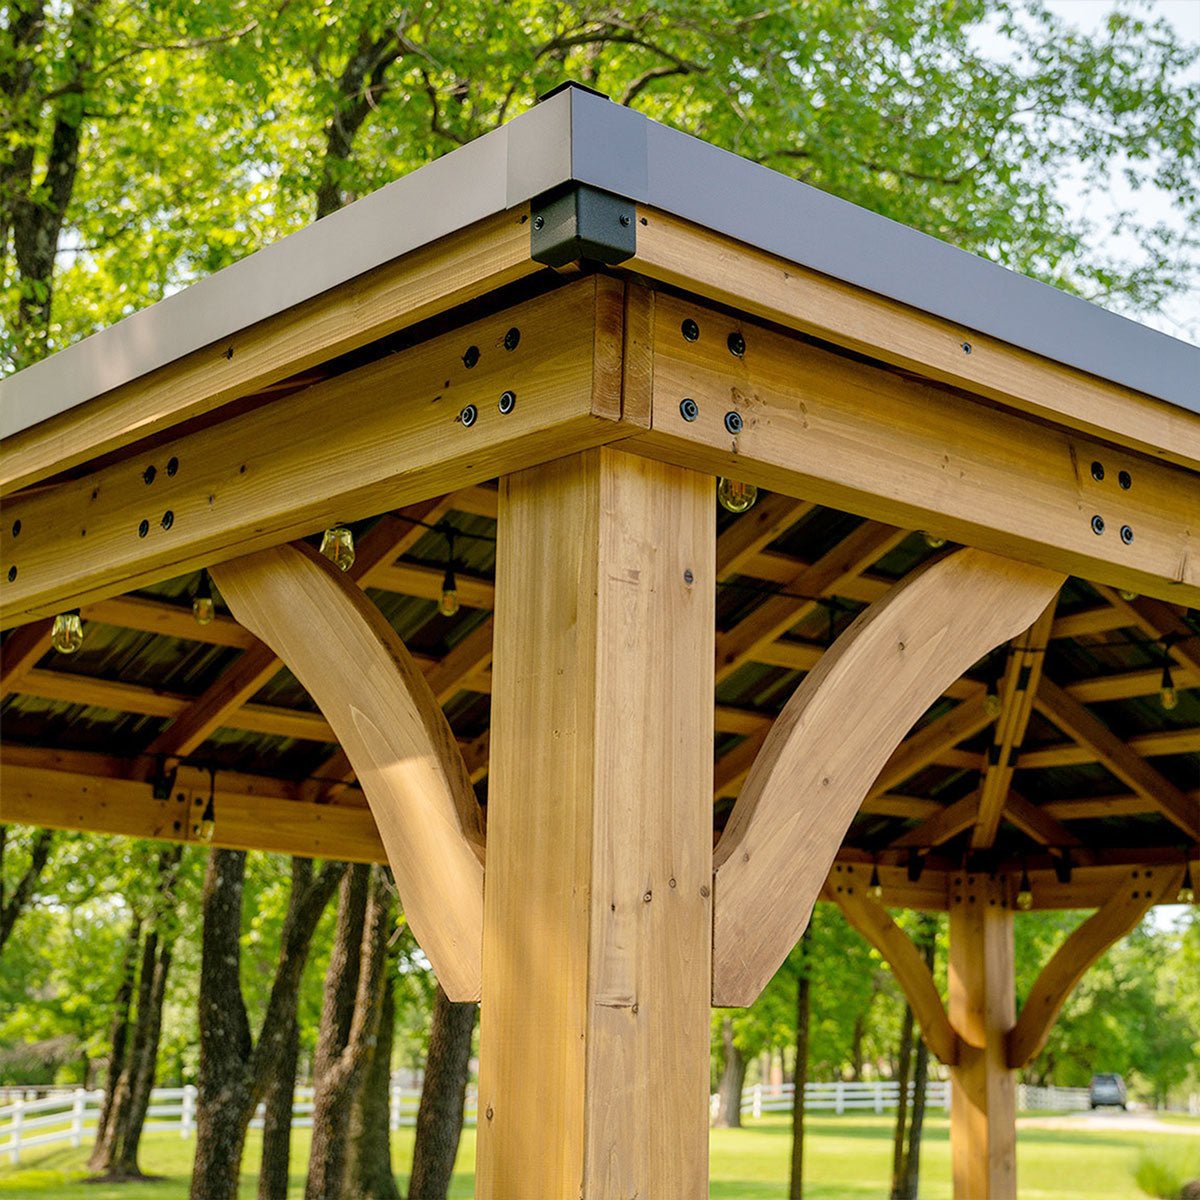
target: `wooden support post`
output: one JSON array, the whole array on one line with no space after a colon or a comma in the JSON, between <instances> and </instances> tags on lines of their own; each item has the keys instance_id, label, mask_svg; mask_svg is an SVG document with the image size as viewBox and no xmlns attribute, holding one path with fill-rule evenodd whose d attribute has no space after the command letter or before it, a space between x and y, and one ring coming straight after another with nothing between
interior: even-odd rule
<instances>
[{"instance_id":1,"label":"wooden support post","mask_svg":"<svg viewBox=\"0 0 1200 1200\"><path fill-rule=\"evenodd\" d=\"M689 1200L707 1195L715 504L711 479L605 448L506 478L500 500L484 949L479 1148L476 1195L487 1200L562 1197L604 1200L641 1196Z\"/></svg>"},{"instance_id":2,"label":"wooden support post","mask_svg":"<svg viewBox=\"0 0 1200 1200\"><path fill-rule=\"evenodd\" d=\"M958 1064L952 1068L951 1138L954 1200L1016 1200L1015 1118L1016 1102L1015 1074L1006 1065L1006 1040L1015 1016L1013 945L1013 915L1001 884L981 875L952 875L949 899L950 943L949 976L950 1019L961 1040Z\"/></svg>"}]
</instances>

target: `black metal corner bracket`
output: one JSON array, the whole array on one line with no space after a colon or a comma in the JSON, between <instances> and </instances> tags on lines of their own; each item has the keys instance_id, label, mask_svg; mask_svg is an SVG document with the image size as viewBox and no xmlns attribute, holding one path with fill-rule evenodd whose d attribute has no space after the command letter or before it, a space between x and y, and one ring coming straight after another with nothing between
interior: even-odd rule
<instances>
[{"instance_id":1,"label":"black metal corner bracket","mask_svg":"<svg viewBox=\"0 0 1200 1200\"><path fill-rule=\"evenodd\" d=\"M632 201L584 184L573 183L535 198L531 205L531 256L534 261L556 268L582 259L613 266L636 255L636 208Z\"/></svg>"}]
</instances>

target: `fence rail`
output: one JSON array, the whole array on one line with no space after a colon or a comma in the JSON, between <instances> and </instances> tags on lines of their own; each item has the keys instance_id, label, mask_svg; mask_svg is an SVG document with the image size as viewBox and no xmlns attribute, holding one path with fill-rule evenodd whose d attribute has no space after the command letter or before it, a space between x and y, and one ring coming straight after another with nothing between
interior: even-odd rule
<instances>
[{"instance_id":1,"label":"fence rail","mask_svg":"<svg viewBox=\"0 0 1200 1200\"><path fill-rule=\"evenodd\" d=\"M6 1155L12 1164L19 1163L22 1150L61 1142L77 1148L96 1128L104 1095L103 1090L39 1089L41 1096L32 1090L8 1088L0 1094L0 1136L0 1158ZM882 1113L898 1107L899 1085L896 1081L850 1082L810 1082L805 1089L805 1111L862 1112ZM195 1131L196 1088L190 1085L180 1088L157 1088L152 1091L145 1128L177 1131L182 1138L190 1138ZM1018 1107L1025 1110L1083 1110L1089 1107L1088 1088L1043 1088L1019 1085ZM741 1113L757 1118L765 1113L792 1112L795 1085L757 1085L744 1089L741 1100ZM392 1130L415 1124L420 1089L392 1086L389 1113ZM313 1088L300 1086L294 1094L293 1125L302 1128L312 1126ZM932 1079L927 1085L926 1106L949 1111L950 1082ZM475 1124L477 1095L472 1087L467 1094L466 1123ZM261 1105L250 1127L262 1127ZM712 1115L717 1114L718 1096L712 1096ZM908 1084L910 1101L914 1085Z\"/></svg>"}]
</instances>

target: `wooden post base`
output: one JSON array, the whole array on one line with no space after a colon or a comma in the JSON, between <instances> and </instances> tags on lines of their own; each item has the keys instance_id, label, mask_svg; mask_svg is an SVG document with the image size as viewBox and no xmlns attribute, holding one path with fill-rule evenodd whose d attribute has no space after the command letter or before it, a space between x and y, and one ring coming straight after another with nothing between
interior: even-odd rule
<instances>
[{"instance_id":1,"label":"wooden post base","mask_svg":"<svg viewBox=\"0 0 1200 1200\"><path fill-rule=\"evenodd\" d=\"M708 1195L707 1153L711 948L711 835L715 505L711 479L604 448L504 479L500 496L487 864L485 895L477 1197L487 1200L630 1200L633 1196L694 1200Z\"/></svg>"},{"instance_id":2,"label":"wooden post base","mask_svg":"<svg viewBox=\"0 0 1200 1200\"><path fill-rule=\"evenodd\" d=\"M1013 916L1000 883L985 876L964 874L951 877L949 990L951 1021L960 1036L959 1063L951 1069L951 1139L954 1200L1016 1200L1016 1146L1015 1141L1016 1079L1006 1062L1006 1037L1014 1022Z\"/></svg>"}]
</instances>

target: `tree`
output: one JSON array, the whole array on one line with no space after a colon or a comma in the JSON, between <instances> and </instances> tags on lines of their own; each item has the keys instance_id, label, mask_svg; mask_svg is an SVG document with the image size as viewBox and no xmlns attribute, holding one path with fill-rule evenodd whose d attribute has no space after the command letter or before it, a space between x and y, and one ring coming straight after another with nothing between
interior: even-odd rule
<instances>
[{"instance_id":1,"label":"tree","mask_svg":"<svg viewBox=\"0 0 1200 1200\"><path fill-rule=\"evenodd\" d=\"M196 1152L190 1191L191 1200L234 1200L246 1131L255 1107L287 1046L288 1016L295 1012L296 998L314 929L344 871L343 863L326 864L303 889L283 928L276 970L257 1041L252 1036L239 974L242 901L246 862L245 851L212 850L203 889L203 922L200 988L200 1067L198 1088Z\"/></svg>"},{"instance_id":2,"label":"tree","mask_svg":"<svg viewBox=\"0 0 1200 1200\"><path fill-rule=\"evenodd\" d=\"M796 1017L796 1054L794 1076L794 1093L792 1119L792 1143L789 1180L789 1200L803 1200L803 1169L806 1089L808 1081L809 1041L811 1010L811 948L813 922L818 918L815 910L800 940L796 974L797 988Z\"/></svg>"},{"instance_id":3,"label":"tree","mask_svg":"<svg viewBox=\"0 0 1200 1200\"><path fill-rule=\"evenodd\" d=\"M359 1200L402 1200L392 1167L390 1136L391 1094L391 1070L396 1018L395 960L390 954L384 971L379 1017L379 1030L373 1046L369 1048L363 1080L352 1112L350 1140L349 1194Z\"/></svg>"},{"instance_id":4,"label":"tree","mask_svg":"<svg viewBox=\"0 0 1200 1200\"><path fill-rule=\"evenodd\" d=\"M0 952L2 952L21 913L30 903L39 879L48 861L53 845L54 835L52 830L40 829L31 832L27 853L28 859L10 884L7 876L9 847L9 826L0 825Z\"/></svg>"}]
</instances>

